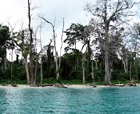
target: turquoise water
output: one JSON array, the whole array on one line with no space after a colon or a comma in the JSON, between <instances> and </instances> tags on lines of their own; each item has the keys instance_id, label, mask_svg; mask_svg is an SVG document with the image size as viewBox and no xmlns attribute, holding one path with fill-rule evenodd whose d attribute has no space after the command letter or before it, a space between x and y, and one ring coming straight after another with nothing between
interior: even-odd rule
<instances>
[{"instance_id":1,"label":"turquoise water","mask_svg":"<svg viewBox=\"0 0 140 114\"><path fill-rule=\"evenodd\" d=\"M78 89L44 89L46 88L40 89L20 89L16 88L10 89L0 89L0 114L140 114L140 88L138 87L132 87L128 88L98 88Z\"/></svg>"}]
</instances>

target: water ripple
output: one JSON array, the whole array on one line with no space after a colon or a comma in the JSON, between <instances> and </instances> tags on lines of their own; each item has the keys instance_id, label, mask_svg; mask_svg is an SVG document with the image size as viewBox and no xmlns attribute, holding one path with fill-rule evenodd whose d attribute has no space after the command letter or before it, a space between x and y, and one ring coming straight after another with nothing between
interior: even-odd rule
<instances>
[{"instance_id":1,"label":"water ripple","mask_svg":"<svg viewBox=\"0 0 140 114\"><path fill-rule=\"evenodd\" d=\"M140 98L140 87L135 87L137 88L101 88L95 89L91 88L85 89L13 89L0 89L0 114L133 114L139 114L140 110L140 102L139 104Z\"/></svg>"}]
</instances>

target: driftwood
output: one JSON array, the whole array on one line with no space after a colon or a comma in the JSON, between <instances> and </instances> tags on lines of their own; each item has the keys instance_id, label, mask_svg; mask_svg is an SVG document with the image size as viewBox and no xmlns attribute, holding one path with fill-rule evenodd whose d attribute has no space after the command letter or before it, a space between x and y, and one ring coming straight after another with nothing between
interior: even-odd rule
<instances>
[{"instance_id":1,"label":"driftwood","mask_svg":"<svg viewBox=\"0 0 140 114\"><path fill-rule=\"evenodd\" d=\"M115 86L120 87L124 87L126 85L124 84L115 84Z\"/></svg>"},{"instance_id":2,"label":"driftwood","mask_svg":"<svg viewBox=\"0 0 140 114\"><path fill-rule=\"evenodd\" d=\"M52 84L38 84L37 87L42 87L51 86L55 86Z\"/></svg>"},{"instance_id":3,"label":"driftwood","mask_svg":"<svg viewBox=\"0 0 140 114\"><path fill-rule=\"evenodd\" d=\"M38 84L37 87L44 87L44 84Z\"/></svg>"},{"instance_id":4,"label":"driftwood","mask_svg":"<svg viewBox=\"0 0 140 114\"><path fill-rule=\"evenodd\" d=\"M44 86L53 86L53 84L44 84Z\"/></svg>"},{"instance_id":5,"label":"driftwood","mask_svg":"<svg viewBox=\"0 0 140 114\"><path fill-rule=\"evenodd\" d=\"M129 83L126 85L131 86L137 86L136 83Z\"/></svg>"},{"instance_id":6,"label":"driftwood","mask_svg":"<svg viewBox=\"0 0 140 114\"><path fill-rule=\"evenodd\" d=\"M12 87L18 87L17 84L11 84Z\"/></svg>"},{"instance_id":7,"label":"driftwood","mask_svg":"<svg viewBox=\"0 0 140 114\"><path fill-rule=\"evenodd\" d=\"M135 81L133 79L130 81L131 82L126 85L130 86L137 86Z\"/></svg>"},{"instance_id":8,"label":"driftwood","mask_svg":"<svg viewBox=\"0 0 140 114\"><path fill-rule=\"evenodd\" d=\"M59 88L68 88L62 84L58 83L54 84L38 84L37 87L44 87L51 86Z\"/></svg>"},{"instance_id":9,"label":"driftwood","mask_svg":"<svg viewBox=\"0 0 140 114\"><path fill-rule=\"evenodd\" d=\"M68 88L62 84L58 83L57 83L53 85L54 87L63 88Z\"/></svg>"},{"instance_id":10,"label":"driftwood","mask_svg":"<svg viewBox=\"0 0 140 114\"><path fill-rule=\"evenodd\" d=\"M95 83L91 83L93 84L90 84L90 86L95 87L93 88L97 87Z\"/></svg>"}]
</instances>

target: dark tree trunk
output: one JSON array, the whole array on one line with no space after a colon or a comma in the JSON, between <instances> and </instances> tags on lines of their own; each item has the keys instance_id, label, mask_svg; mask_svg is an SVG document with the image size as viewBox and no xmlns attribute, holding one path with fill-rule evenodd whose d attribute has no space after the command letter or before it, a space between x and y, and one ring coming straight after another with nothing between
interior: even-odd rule
<instances>
[{"instance_id":1,"label":"dark tree trunk","mask_svg":"<svg viewBox=\"0 0 140 114\"><path fill-rule=\"evenodd\" d=\"M27 58L24 58L24 62L26 73L27 84L30 84L30 79L29 72L29 68L27 60Z\"/></svg>"},{"instance_id":2,"label":"dark tree trunk","mask_svg":"<svg viewBox=\"0 0 140 114\"><path fill-rule=\"evenodd\" d=\"M110 64L109 55L109 51L107 46L105 49L105 83L106 85L110 85L111 83L111 77L110 74L111 76L110 70L110 66L109 62Z\"/></svg>"},{"instance_id":3,"label":"dark tree trunk","mask_svg":"<svg viewBox=\"0 0 140 114\"><path fill-rule=\"evenodd\" d=\"M94 83L94 77L95 79L94 74L94 68L93 61L93 57L92 60L92 69L91 76L93 77L91 77Z\"/></svg>"},{"instance_id":4,"label":"dark tree trunk","mask_svg":"<svg viewBox=\"0 0 140 114\"><path fill-rule=\"evenodd\" d=\"M29 26L28 24L30 35L30 43L29 56L30 62L29 67L30 65L29 69L30 67L30 74L31 82L31 86L35 86L35 80L34 69L33 56L33 51L32 53L33 49L33 37L32 36L33 32L31 26L31 13L30 12L31 10L30 5L31 7L30 0L28 0L28 16Z\"/></svg>"},{"instance_id":5,"label":"dark tree trunk","mask_svg":"<svg viewBox=\"0 0 140 114\"><path fill-rule=\"evenodd\" d=\"M12 81L13 69L13 50L12 48L11 59L11 79Z\"/></svg>"},{"instance_id":6,"label":"dark tree trunk","mask_svg":"<svg viewBox=\"0 0 140 114\"><path fill-rule=\"evenodd\" d=\"M7 61L6 56L7 54L5 49L4 56L4 72L7 68Z\"/></svg>"},{"instance_id":7,"label":"dark tree trunk","mask_svg":"<svg viewBox=\"0 0 140 114\"><path fill-rule=\"evenodd\" d=\"M129 72L130 82L132 79L132 74L131 69L132 71L132 64L130 60L130 67Z\"/></svg>"},{"instance_id":8,"label":"dark tree trunk","mask_svg":"<svg viewBox=\"0 0 140 114\"><path fill-rule=\"evenodd\" d=\"M136 57L134 61L135 69L135 77L137 81L138 79L138 72L137 65L138 67L137 63L137 59Z\"/></svg>"},{"instance_id":9,"label":"dark tree trunk","mask_svg":"<svg viewBox=\"0 0 140 114\"><path fill-rule=\"evenodd\" d=\"M82 67L83 79L83 84L85 84L85 58L86 54L84 52L82 59Z\"/></svg>"},{"instance_id":10,"label":"dark tree trunk","mask_svg":"<svg viewBox=\"0 0 140 114\"><path fill-rule=\"evenodd\" d=\"M42 55L41 58L41 62L40 69L40 73L41 79L40 80L40 84L43 84L43 68L42 59Z\"/></svg>"}]
</instances>

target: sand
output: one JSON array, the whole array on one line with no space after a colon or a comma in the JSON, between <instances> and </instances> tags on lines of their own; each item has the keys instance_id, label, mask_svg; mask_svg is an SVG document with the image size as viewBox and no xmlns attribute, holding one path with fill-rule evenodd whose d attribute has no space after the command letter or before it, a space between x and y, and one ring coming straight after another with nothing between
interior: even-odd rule
<instances>
[{"instance_id":1,"label":"sand","mask_svg":"<svg viewBox=\"0 0 140 114\"><path fill-rule=\"evenodd\" d=\"M32 87L28 85L19 85L18 83L17 87L12 87L14 86L8 85L4 86L0 85L0 88L6 89L13 88L22 88L20 89L24 88L22 89L27 88L58 88L56 87L51 86L39 87ZM94 88L93 86L87 85L64 85L65 87L70 88L80 88L78 89L87 88ZM112 87L110 86L99 85L95 88L102 88L107 87Z\"/></svg>"}]
</instances>

